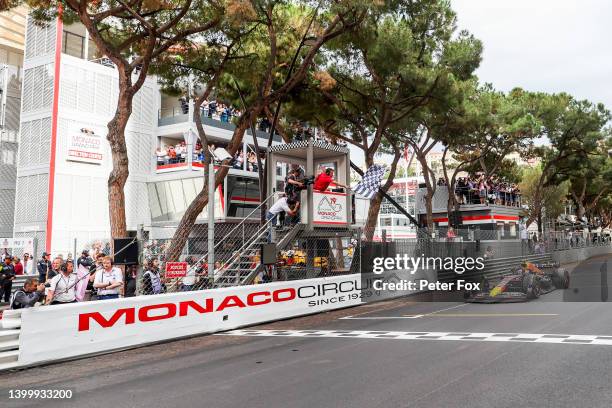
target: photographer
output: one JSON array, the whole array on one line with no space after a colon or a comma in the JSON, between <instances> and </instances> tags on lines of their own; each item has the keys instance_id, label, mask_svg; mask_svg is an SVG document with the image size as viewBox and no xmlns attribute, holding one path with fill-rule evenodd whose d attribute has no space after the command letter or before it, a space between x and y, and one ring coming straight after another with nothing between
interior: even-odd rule
<instances>
[{"instance_id":1,"label":"photographer","mask_svg":"<svg viewBox=\"0 0 612 408\"><path fill-rule=\"evenodd\" d=\"M121 293L123 285L123 279L122 272L118 267L113 267L112 260L109 256L105 256L102 260L102 264L103 268L96 271L93 284L94 288L97 288L97 296L98 300L117 299Z\"/></svg>"},{"instance_id":2,"label":"photographer","mask_svg":"<svg viewBox=\"0 0 612 408\"><path fill-rule=\"evenodd\" d=\"M77 270L81 266L89 270L90 268L93 264L93 260L89 255L89 250L85 249L82 252L81 256L77 259Z\"/></svg>"},{"instance_id":3,"label":"photographer","mask_svg":"<svg viewBox=\"0 0 612 408\"><path fill-rule=\"evenodd\" d=\"M76 295L76 291L77 275L73 272L74 266L72 261L68 260L59 267L60 273L54 276L46 286L48 289L46 303L51 305L73 303L77 302ZM54 266L58 259L54 259Z\"/></svg>"},{"instance_id":4,"label":"photographer","mask_svg":"<svg viewBox=\"0 0 612 408\"><path fill-rule=\"evenodd\" d=\"M39 282L37 278L31 277L26 280L22 289L18 289L13 295L10 307L12 309L19 309L33 307L38 302L44 299L44 293L45 285Z\"/></svg>"},{"instance_id":5,"label":"photographer","mask_svg":"<svg viewBox=\"0 0 612 408\"><path fill-rule=\"evenodd\" d=\"M50 261L50 254L46 252L43 252L41 258L38 262L37 265L37 269L39 276L39 282L44 283L46 282L47 278L48 271L52 269L52 265Z\"/></svg>"},{"instance_id":6,"label":"photographer","mask_svg":"<svg viewBox=\"0 0 612 408\"><path fill-rule=\"evenodd\" d=\"M84 301L86 297L86 291L90 282L91 272L91 268L94 264L93 259L89 256L89 252L86 248L77 260L77 266L76 271L78 279L76 290L76 297L78 301Z\"/></svg>"},{"instance_id":7,"label":"photographer","mask_svg":"<svg viewBox=\"0 0 612 408\"><path fill-rule=\"evenodd\" d=\"M296 201L300 201L300 191L304 189L304 183L300 181L301 170L298 166L298 168L292 168L287 176L285 180L285 186L284 191L287 197L295 199Z\"/></svg>"}]
</instances>

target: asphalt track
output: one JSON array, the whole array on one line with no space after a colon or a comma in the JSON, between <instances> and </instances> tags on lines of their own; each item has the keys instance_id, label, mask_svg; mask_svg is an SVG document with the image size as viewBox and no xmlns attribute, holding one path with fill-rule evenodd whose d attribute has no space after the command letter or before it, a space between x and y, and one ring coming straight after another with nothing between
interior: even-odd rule
<instances>
[{"instance_id":1,"label":"asphalt track","mask_svg":"<svg viewBox=\"0 0 612 408\"><path fill-rule=\"evenodd\" d=\"M571 289L550 293L530 303L500 304L467 304L459 302L418 302L411 297L269 324L218 335L194 338L86 359L9 373L0 374L0 406L91 407L249 407L386 407L612 407L612 303L606 303L608 282L612 283L612 256L591 259L573 268ZM8 400L8 389L48 389L73 389L72 400ZM41 338L41 347L52 339Z\"/></svg>"}]
</instances>

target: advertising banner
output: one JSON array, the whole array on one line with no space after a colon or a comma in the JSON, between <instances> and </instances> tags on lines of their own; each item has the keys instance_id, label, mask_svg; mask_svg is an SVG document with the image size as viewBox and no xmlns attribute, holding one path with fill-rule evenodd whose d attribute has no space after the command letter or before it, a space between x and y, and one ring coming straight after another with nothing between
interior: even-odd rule
<instances>
[{"instance_id":1,"label":"advertising banner","mask_svg":"<svg viewBox=\"0 0 612 408\"><path fill-rule=\"evenodd\" d=\"M345 193L321 192L313 191L313 223L323 225L344 225L348 223L347 216L347 202L348 198Z\"/></svg>"},{"instance_id":2,"label":"advertising banner","mask_svg":"<svg viewBox=\"0 0 612 408\"><path fill-rule=\"evenodd\" d=\"M360 274L335 277L286 282L276 282L268 284L125 298L114 301L98 301L24 309L21 318L20 351L19 360L20 364L31 364L102 352L181 337L233 329L244 326L360 304L362 295ZM44 347L40 347L40 338L54 338Z\"/></svg>"},{"instance_id":3,"label":"advertising banner","mask_svg":"<svg viewBox=\"0 0 612 408\"><path fill-rule=\"evenodd\" d=\"M81 129L80 132L76 132L71 134L68 141L68 160L96 164L101 164L103 159L102 150L102 138L91 130L85 129Z\"/></svg>"},{"instance_id":4,"label":"advertising banner","mask_svg":"<svg viewBox=\"0 0 612 408\"><path fill-rule=\"evenodd\" d=\"M178 278L185 277L187 272L188 266L187 262L166 262L165 278Z\"/></svg>"},{"instance_id":5,"label":"advertising banner","mask_svg":"<svg viewBox=\"0 0 612 408\"><path fill-rule=\"evenodd\" d=\"M26 252L33 253L33 242L34 242L33 238L0 238L0 248L13 249L17 248L22 249Z\"/></svg>"},{"instance_id":6,"label":"advertising banner","mask_svg":"<svg viewBox=\"0 0 612 408\"><path fill-rule=\"evenodd\" d=\"M257 285L124 298L113 301L97 301L22 309L19 363L24 365L40 363L127 348L145 344L189 336L224 331L246 326L316 313L417 293L419 289L407 289L391 291L379 286L423 279L431 281L436 279L435 272L389 270L381 274L357 274L284 282L276 282ZM40 338L52 338L55 340L40 347Z\"/></svg>"}]
</instances>

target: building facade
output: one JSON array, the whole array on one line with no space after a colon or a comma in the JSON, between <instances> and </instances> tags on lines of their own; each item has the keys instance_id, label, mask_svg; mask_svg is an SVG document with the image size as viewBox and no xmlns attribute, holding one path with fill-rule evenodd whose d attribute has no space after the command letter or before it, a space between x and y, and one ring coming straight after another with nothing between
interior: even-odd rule
<instances>
[{"instance_id":1,"label":"building facade","mask_svg":"<svg viewBox=\"0 0 612 408\"><path fill-rule=\"evenodd\" d=\"M66 26L59 21L41 25L28 18L26 24L20 118L20 144L14 172L13 190L14 216L5 216L12 231L0 232L0 237L35 238L38 252L71 253L98 241L108 241L110 233L109 223L107 179L112 167L110 147L106 139L108 121L114 116L118 93L118 77L115 67L100 55L81 24ZM139 230L147 232L150 238L170 238L187 207L203 187L203 166L197 152L196 126L193 122L193 103L163 94L155 77L149 77L134 97L132 114L126 130L126 137L130 174L125 188L127 228L131 235ZM244 161L244 168L232 168L226 181L217 191L215 219L219 221L243 217L259 204L258 176ZM226 146L232 136L234 127L226 118L202 112L204 126L210 141L220 147ZM159 162L158 149L182 144L184 148L183 154L169 162ZM245 157L253 150L254 138L248 131L244 138L243 152ZM267 133L257 131L260 146L267 145ZM207 212L205 208L197 222L204 222ZM279 181L285 173L279 170Z\"/></svg>"},{"instance_id":2,"label":"building facade","mask_svg":"<svg viewBox=\"0 0 612 408\"><path fill-rule=\"evenodd\" d=\"M25 20L27 12L26 8L20 7L13 10L0 13L0 238L12 237L15 200L17 154L19 141L19 119L21 104L21 91Z\"/></svg>"}]
</instances>

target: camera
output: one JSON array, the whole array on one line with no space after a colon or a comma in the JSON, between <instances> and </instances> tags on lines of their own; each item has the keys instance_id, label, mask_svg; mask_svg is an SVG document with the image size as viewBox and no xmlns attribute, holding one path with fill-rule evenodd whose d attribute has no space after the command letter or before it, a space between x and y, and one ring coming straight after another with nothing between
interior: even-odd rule
<instances>
[{"instance_id":1,"label":"camera","mask_svg":"<svg viewBox=\"0 0 612 408\"><path fill-rule=\"evenodd\" d=\"M303 179L302 182L304 185L304 187L308 187L306 186L310 185L314 184L314 176L310 176Z\"/></svg>"}]
</instances>

